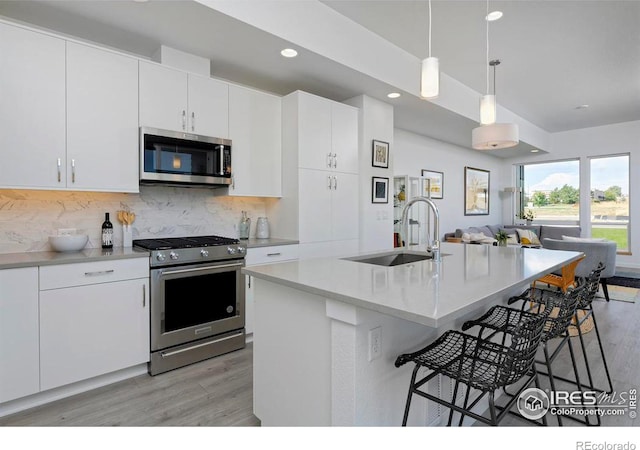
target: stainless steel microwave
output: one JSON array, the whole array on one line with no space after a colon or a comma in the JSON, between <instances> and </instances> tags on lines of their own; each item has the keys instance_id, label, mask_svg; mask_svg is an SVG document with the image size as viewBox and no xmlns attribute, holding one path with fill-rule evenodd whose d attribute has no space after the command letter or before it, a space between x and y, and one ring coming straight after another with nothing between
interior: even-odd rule
<instances>
[{"instance_id":1,"label":"stainless steel microwave","mask_svg":"<svg viewBox=\"0 0 640 450\"><path fill-rule=\"evenodd\" d=\"M224 187L231 184L231 140L147 127L140 127L140 184L164 184L190 186Z\"/></svg>"}]
</instances>

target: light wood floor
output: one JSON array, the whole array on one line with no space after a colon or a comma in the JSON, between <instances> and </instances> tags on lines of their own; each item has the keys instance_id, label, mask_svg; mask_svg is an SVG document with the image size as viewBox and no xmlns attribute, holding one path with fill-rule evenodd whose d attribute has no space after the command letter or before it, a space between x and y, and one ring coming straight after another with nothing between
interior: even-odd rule
<instances>
[{"instance_id":1,"label":"light wood floor","mask_svg":"<svg viewBox=\"0 0 640 450\"><path fill-rule=\"evenodd\" d=\"M244 349L154 377L143 375L0 419L0 426L259 426L259 421L252 413L252 344ZM640 295L634 303L598 301L594 304L616 391L622 391L640 387ZM604 386L604 372L599 361L594 332L585 335L596 379L596 386ZM627 416L602 418L605 426L621 426L640 425L639 419L633 420ZM570 365L564 361L567 357L566 350L553 365L557 373L568 373ZM502 425L522 426L527 424L517 419L506 418ZM580 425L569 422L565 421L566 425ZM550 425L556 424L552 418Z\"/></svg>"},{"instance_id":2,"label":"light wood floor","mask_svg":"<svg viewBox=\"0 0 640 450\"><path fill-rule=\"evenodd\" d=\"M5 417L0 419L0 426L220 426L259 426L260 422L253 414L252 377L252 344L248 344L246 348L153 377L146 374Z\"/></svg>"}]
</instances>

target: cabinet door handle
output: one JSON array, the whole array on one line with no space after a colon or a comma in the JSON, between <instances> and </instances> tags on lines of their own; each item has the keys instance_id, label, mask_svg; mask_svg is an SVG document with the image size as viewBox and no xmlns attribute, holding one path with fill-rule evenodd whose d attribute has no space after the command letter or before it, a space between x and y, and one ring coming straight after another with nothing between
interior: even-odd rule
<instances>
[{"instance_id":1,"label":"cabinet door handle","mask_svg":"<svg viewBox=\"0 0 640 450\"><path fill-rule=\"evenodd\" d=\"M57 176L58 182L61 182L61 158L58 158L57 161Z\"/></svg>"},{"instance_id":2,"label":"cabinet door handle","mask_svg":"<svg viewBox=\"0 0 640 450\"><path fill-rule=\"evenodd\" d=\"M182 110L182 129L185 130L186 130L186 110Z\"/></svg>"},{"instance_id":3,"label":"cabinet door handle","mask_svg":"<svg viewBox=\"0 0 640 450\"><path fill-rule=\"evenodd\" d=\"M275 253L268 253L267 255L268 257L279 256L281 255L281 252L277 252Z\"/></svg>"},{"instance_id":4,"label":"cabinet door handle","mask_svg":"<svg viewBox=\"0 0 640 450\"><path fill-rule=\"evenodd\" d=\"M328 186L327 186L330 191L332 189L332 185L331 176L327 176L328 184Z\"/></svg>"},{"instance_id":5,"label":"cabinet door handle","mask_svg":"<svg viewBox=\"0 0 640 450\"><path fill-rule=\"evenodd\" d=\"M194 131L195 131L195 114L196 113L192 112L191 117L191 130Z\"/></svg>"},{"instance_id":6,"label":"cabinet door handle","mask_svg":"<svg viewBox=\"0 0 640 450\"><path fill-rule=\"evenodd\" d=\"M337 178L336 176L331 177L333 178L334 185L333 189L336 190L337 190L338 185Z\"/></svg>"},{"instance_id":7,"label":"cabinet door handle","mask_svg":"<svg viewBox=\"0 0 640 450\"><path fill-rule=\"evenodd\" d=\"M110 270L101 271L89 272L85 272L84 275L87 276L97 276L106 275L114 273L114 270L112 269Z\"/></svg>"},{"instance_id":8,"label":"cabinet door handle","mask_svg":"<svg viewBox=\"0 0 640 450\"><path fill-rule=\"evenodd\" d=\"M251 278L253 277L249 276L248 277L248 288L251 288Z\"/></svg>"},{"instance_id":9,"label":"cabinet door handle","mask_svg":"<svg viewBox=\"0 0 640 450\"><path fill-rule=\"evenodd\" d=\"M231 188L234 189L235 189L235 177L233 174L231 177Z\"/></svg>"},{"instance_id":10,"label":"cabinet door handle","mask_svg":"<svg viewBox=\"0 0 640 450\"><path fill-rule=\"evenodd\" d=\"M71 160L72 176L72 183L75 183L75 159L73 159Z\"/></svg>"},{"instance_id":11,"label":"cabinet door handle","mask_svg":"<svg viewBox=\"0 0 640 450\"><path fill-rule=\"evenodd\" d=\"M330 168L332 167L332 154L328 152L326 162L327 163L327 167Z\"/></svg>"},{"instance_id":12,"label":"cabinet door handle","mask_svg":"<svg viewBox=\"0 0 640 450\"><path fill-rule=\"evenodd\" d=\"M143 283L142 287L143 301L142 303L143 309L146 305L146 284Z\"/></svg>"},{"instance_id":13,"label":"cabinet door handle","mask_svg":"<svg viewBox=\"0 0 640 450\"><path fill-rule=\"evenodd\" d=\"M337 154L334 153L333 156L333 168L337 168Z\"/></svg>"}]
</instances>

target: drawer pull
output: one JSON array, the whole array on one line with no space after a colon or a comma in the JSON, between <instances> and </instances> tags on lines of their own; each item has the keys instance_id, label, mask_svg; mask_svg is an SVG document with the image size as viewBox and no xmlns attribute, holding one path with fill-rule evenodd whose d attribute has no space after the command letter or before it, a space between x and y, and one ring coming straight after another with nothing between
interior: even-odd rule
<instances>
[{"instance_id":1,"label":"drawer pull","mask_svg":"<svg viewBox=\"0 0 640 450\"><path fill-rule=\"evenodd\" d=\"M268 257L279 256L281 255L281 252L277 252L275 253L268 253L267 255Z\"/></svg>"},{"instance_id":2,"label":"drawer pull","mask_svg":"<svg viewBox=\"0 0 640 450\"><path fill-rule=\"evenodd\" d=\"M101 271L89 272L85 272L84 275L87 276L99 276L106 275L114 273L114 270L112 269L110 270Z\"/></svg>"}]
</instances>

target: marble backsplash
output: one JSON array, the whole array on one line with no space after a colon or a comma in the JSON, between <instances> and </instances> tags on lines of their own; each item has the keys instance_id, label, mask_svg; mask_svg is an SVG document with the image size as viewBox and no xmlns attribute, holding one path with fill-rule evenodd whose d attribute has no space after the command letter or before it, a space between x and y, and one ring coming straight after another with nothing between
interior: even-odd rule
<instances>
[{"instance_id":1,"label":"marble backsplash","mask_svg":"<svg viewBox=\"0 0 640 450\"><path fill-rule=\"evenodd\" d=\"M57 233L58 228L76 228L78 233L88 234L89 240L87 247L100 247L101 226L105 212L109 212L114 226L114 246L122 246L122 229L115 213L119 210L127 210L136 213L136 219L133 225L133 239L156 237L172 237L214 234L238 238L237 225L244 209L252 219L251 236L255 236L255 223L258 217L265 216L265 199L246 197L230 197L222 190L141 186L139 194L56 191L0 190L0 253L8 253L50 250L48 237Z\"/></svg>"}]
</instances>

